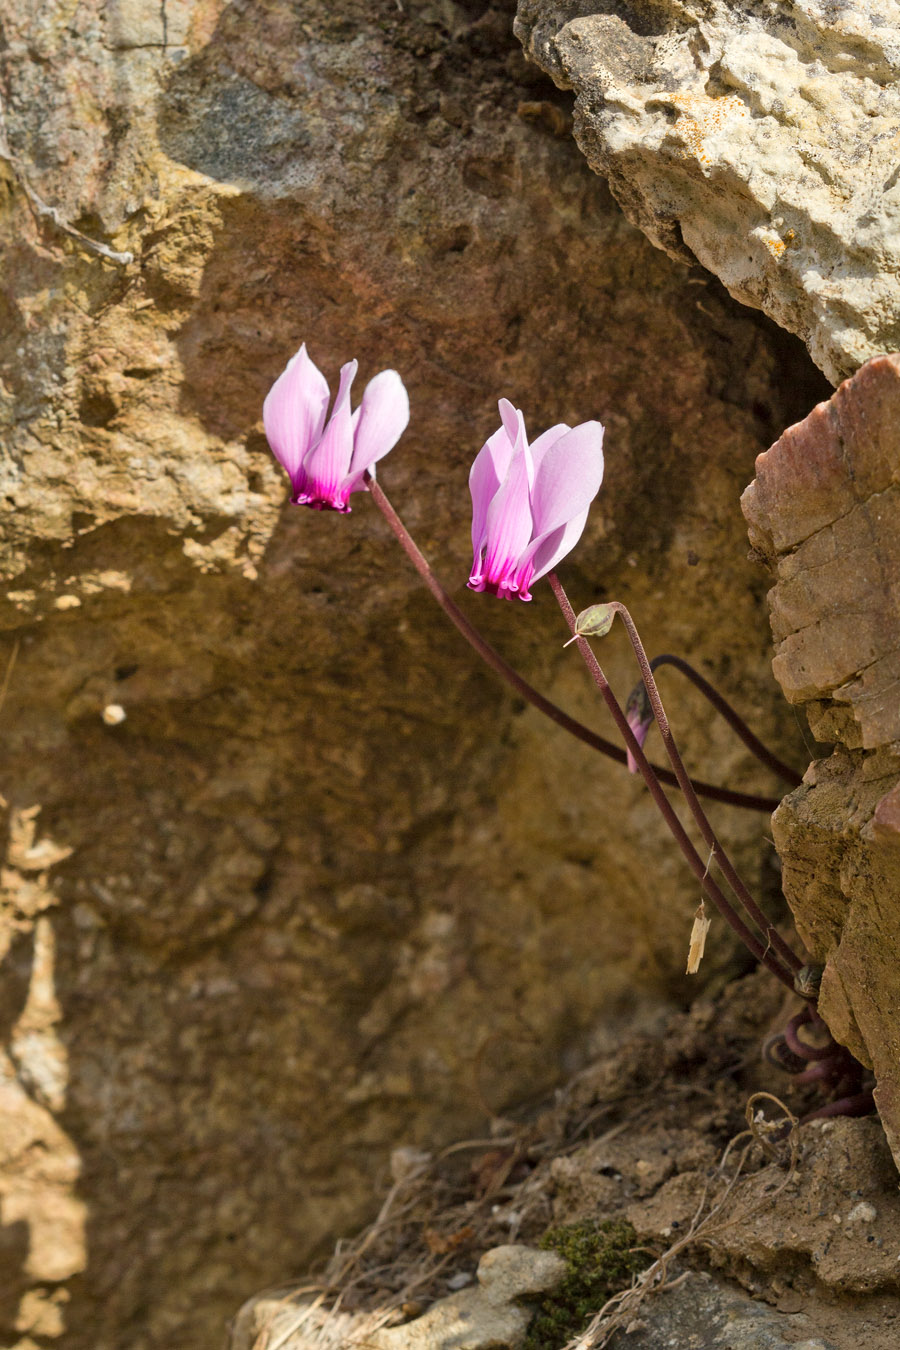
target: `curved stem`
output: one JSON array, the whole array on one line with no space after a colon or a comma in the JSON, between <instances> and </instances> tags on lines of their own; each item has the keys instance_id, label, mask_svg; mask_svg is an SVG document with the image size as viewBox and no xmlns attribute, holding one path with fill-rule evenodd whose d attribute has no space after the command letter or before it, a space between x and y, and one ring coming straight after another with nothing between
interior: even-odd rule
<instances>
[{"instance_id":1,"label":"curved stem","mask_svg":"<svg viewBox=\"0 0 900 1350\"><path fill-rule=\"evenodd\" d=\"M750 952L784 984L794 992L793 976L776 955L770 942L764 945L742 920L713 879L674 811L632 730L586 638L577 635L577 646L656 804L704 892ZM575 633L575 614L555 573L549 572L548 580L569 626L570 632Z\"/></svg>"},{"instance_id":2,"label":"curved stem","mask_svg":"<svg viewBox=\"0 0 900 1350\"><path fill-rule=\"evenodd\" d=\"M619 614L626 628L638 661L657 724L673 769L702 836L727 882L748 915L795 975L802 968L803 962L783 939L753 898L718 839L696 795L674 739L645 650L629 612L621 602L613 601L610 606Z\"/></svg>"},{"instance_id":3,"label":"curved stem","mask_svg":"<svg viewBox=\"0 0 900 1350\"><path fill-rule=\"evenodd\" d=\"M793 1076L794 1084L806 1085L818 1082L828 1084L834 1082L834 1066L826 1061L820 1060L812 1063L807 1067Z\"/></svg>"},{"instance_id":4,"label":"curved stem","mask_svg":"<svg viewBox=\"0 0 900 1350\"><path fill-rule=\"evenodd\" d=\"M425 584L452 623L488 665L522 697L550 719L589 746L620 764L626 764L626 751L595 733L542 695L505 661L470 622L444 589L410 535L379 484L367 474L366 481L370 495ZM770 814L779 804L779 799L740 792L693 779L694 789L699 796L748 809ZM677 779L671 771L660 766L653 767L660 781L672 787L678 787Z\"/></svg>"},{"instance_id":5,"label":"curved stem","mask_svg":"<svg viewBox=\"0 0 900 1350\"><path fill-rule=\"evenodd\" d=\"M802 1117L800 1121L801 1125L813 1120L846 1116L857 1117L872 1114L875 1110L875 1102L872 1090L868 1090L841 1099L819 1108Z\"/></svg>"},{"instance_id":6,"label":"curved stem","mask_svg":"<svg viewBox=\"0 0 900 1350\"><path fill-rule=\"evenodd\" d=\"M802 783L802 776L782 761L757 738L737 712L717 689L688 662L677 655L665 653L652 658L649 669L654 672L663 665L670 665L685 675L721 715L751 752L765 765L794 788Z\"/></svg>"},{"instance_id":7,"label":"curved stem","mask_svg":"<svg viewBox=\"0 0 900 1350\"><path fill-rule=\"evenodd\" d=\"M811 1023L808 1007L804 1009L789 1020L783 1032L786 1043L791 1051L798 1057L806 1061L819 1061L827 1059L835 1053L835 1044L829 1033L830 1043L823 1047L815 1047L801 1040L798 1034L799 1027Z\"/></svg>"}]
</instances>

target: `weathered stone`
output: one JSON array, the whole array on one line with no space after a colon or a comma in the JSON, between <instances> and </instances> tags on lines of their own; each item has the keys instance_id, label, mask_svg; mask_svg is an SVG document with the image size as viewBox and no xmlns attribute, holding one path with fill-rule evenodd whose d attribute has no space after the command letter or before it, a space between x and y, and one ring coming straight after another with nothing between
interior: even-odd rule
<instances>
[{"instance_id":1,"label":"weathered stone","mask_svg":"<svg viewBox=\"0 0 900 1350\"><path fill-rule=\"evenodd\" d=\"M895 901L900 885L898 782L900 775L900 707L896 692L900 661L900 547L900 356L875 358L800 424L791 428L757 461L757 478L742 497L754 548L774 568L777 580L769 598L777 652L772 666L790 701L808 705L814 733L837 743L830 757L813 763L802 786L789 796L775 814L772 826L783 865L784 885L800 934L815 959L826 964L820 1006L835 1035L877 1073L877 1105L900 1166L900 984L896 956L900 943L900 918Z\"/></svg>"},{"instance_id":2,"label":"weathered stone","mask_svg":"<svg viewBox=\"0 0 900 1350\"><path fill-rule=\"evenodd\" d=\"M45 1190L69 1204L60 1232L84 1265L59 1313L70 1350L209 1347L242 1298L290 1274L368 1216L390 1151L399 1139L428 1147L483 1127L483 1113L540 1093L620 1028L694 992L682 973L697 890L635 781L521 710L446 626L365 498L346 519L293 510L261 435L261 399L302 338L330 377L354 353L365 377L394 364L410 385L414 418L380 477L456 595L504 653L565 705L599 727L602 716L546 590L518 608L468 594L467 468L507 393L524 407L530 429L597 415L607 422L607 483L565 577L577 607L614 594L628 600L651 648L683 651L719 682L764 736L802 763L803 748L769 674L762 578L749 562L737 498L757 452L825 390L800 345L651 248L548 120L518 116L519 102L565 103L524 61L501 8L277 1L164 7L175 27L162 47L151 7L7 0L2 60L9 142L36 190L79 229L136 257L127 270L82 253L3 180L0 320L3 516L3 784L14 815L38 805L49 876L9 863L2 918L10 943L2 969L13 1100L41 1147L0 1153L21 1286L36 1297L56 1270ZM663 689L691 766L734 787L778 791L674 675ZM717 823L751 880L773 888L764 817L717 811ZM624 695L638 676L620 633L608 639L608 672ZM714 927L701 978L720 979L735 968L732 944ZM11 1292L0 1307L0 1331L12 1344L22 1301Z\"/></svg>"},{"instance_id":3,"label":"weathered stone","mask_svg":"<svg viewBox=\"0 0 900 1350\"><path fill-rule=\"evenodd\" d=\"M628 1334L613 1341L616 1350L840 1350L836 1343L816 1336L797 1340L808 1328L808 1318L779 1311L703 1273L684 1272L675 1286L646 1301Z\"/></svg>"},{"instance_id":4,"label":"weathered stone","mask_svg":"<svg viewBox=\"0 0 900 1350\"><path fill-rule=\"evenodd\" d=\"M626 0L612 7L587 0L520 0L516 28L529 56L576 96L575 134L592 167L607 177L626 214L672 257L701 261L742 301L758 307L805 341L813 358L835 385L872 355L900 347L900 243L895 135L900 111L900 12L876 0L836 8L827 0L761 6L750 0L658 0L651 5Z\"/></svg>"},{"instance_id":5,"label":"weathered stone","mask_svg":"<svg viewBox=\"0 0 900 1350\"><path fill-rule=\"evenodd\" d=\"M487 1251L478 1264L475 1284L434 1302L424 1314L398 1326L372 1330L365 1315L332 1314L312 1303L296 1303L288 1297L268 1295L251 1301L237 1316L230 1350L252 1350L263 1334L285 1350L311 1350L315 1347L361 1345L377 1350L519 1350L535 1309L523 1300L555 1289L566 1275L566 1262L556 1254L513 1243Z\"/></svg>"},{"instance_id":6,"label":"weathered stone","mask_svg":"<svg viewBox=\"0 0 900 1350\"><path fill-rule=\"evenodd\" d=\"M522 1246L510 1245L491 1250L481 1259L477 1271L478 1286L438 1301L423 1316L408 1324L375 1332L370 1341L379 1350L494 1350L517 1350L523 1342L534 1309L519 1301L524 1297L554 1289L566 1275L566 1263L553 1252L538 1251Z\"/></svg>"},{"instance_id":7,"label":"weathered stone","mask_svg":"<svg viewBox=\"0 0 900 1350\"><path fill-rule=\"evenodd\" d=\"M753 546L768 560L777 560L778 582L769 599L776 651L773 669L788 698L798 704L824 699L848 705L859 731L859 742L866 750L900 740L900 702L895 694L900 672L900 356L876 358L799 424L788 429L772 449L757 461L757 479L743 497Z\"/></svg>"},{"instance_id":8,"label":"weathered stone","mask_svg":"<svg viewBox=\"0 0 900 1350\"><path fill-rule=\"evenodd\" d=\"M538 1116L524 1121L516 1150L524 1146L533 1164L514 1176L505 1172L502 1203L484 1206L482 1166L450 1186L439 1163L413 1192L392 1193L395 1219L369 1229L343 1250L344 1278L332 1266L329 1297L316 1301L285 1291L264 1294L242 1310L235 1324L231 1350L256 1350L283 1345L291 1350L341 1350L367 1346L390 1318L415 1316L408 1301L411 1281L431 1307L395 1335L438 1339L459 1304L442 1296L473 1276L474 1248L508 1260L511 1248L491 1251L498 1233L514 1222L531 1245L551 1227L550 1241L565 1250L572 1282L539 1306L544 1316L558 1310L568 1325L553 1344L568 1340L584 1326L565 1317L575 1296L587 1317L607 1300L595 1290L593 1306L578 1274L593 1281L601 1258L588 1237L597 1220L631 1220L640 1244L666 1255L666 1288L652 1278L631 1292L610 1346L649 1350L849 1350L863 1326L867 1350L895 1350L900 1307L896 1256L900 1242L900 1207L896 1170L881 1127L875 1118L810 1121L771 1149L744 1148L747 1096L763 1084L767 1090L754 1109L776 1122L782 1114L769 1093L772 1088L796 1117L810 1107L810 1090L786 1075L781 1085L757 1053L763 1028L784 1016L783 992L758 971L647 1032L626 1037L565 1086ZM420 1244L422 1219L427 1214L432 1267ZM450 1323L468 1341L477 1319ZM326 1308L337 1290L343 1291L334 1315ZM595 1139L580 1138L591 1124L600 1131Z\"/></svg>"},{"instance_id":9,"label":"weathered stone","mask_svg":"<svg viewBox=\"0 0 900 1350\"><path fill-rule=\"evenodd\" d=\"M778 1189L786 1174L782 1165L767 1166L744 1181L720 1226L713 1224L708 1247L717 1266L740 1274L774 1299L793 1283L807 1291L814 1280L833 1295L897 1291L897 1251L900 1244L900 1206L892 1157L877 1119L871 1118L809 1123L801 1133L797 1179ZM664 1184L647 1204L632 1203L627 1214L641 1236L648 1238L662 1236L670 1240L691 1223L708 1172L683 1172Z\"/></svg>"}]
</instances>

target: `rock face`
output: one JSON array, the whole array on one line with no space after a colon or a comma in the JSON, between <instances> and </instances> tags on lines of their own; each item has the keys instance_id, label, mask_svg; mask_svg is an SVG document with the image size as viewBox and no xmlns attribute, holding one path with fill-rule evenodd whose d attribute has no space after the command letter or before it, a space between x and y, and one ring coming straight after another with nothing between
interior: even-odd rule
<instances>
[{"instance_id":1,"label":"rock face","mask_svg":"<svg viewBox=\"0 0 900 1350\"><path fill-rule=\"evenodd\" d=\"M650 647L692 656L782 752L803 763L803 751L771 676L761 574L748 560L738 497L757 453L825 391L801 346L647 244L565 138L566 101L522 59L507 10L474 4L264 3L8 0L2 61L12 174L3 177L0 315L4 584L0 665L8 854L2 876L2 1234L9 1279L0 1295L4 1345L27 1329L77 1350L209 1347L242 1298L289 1275L369 1213L389 1148L482 1130L484 1113L542 1091L627 1024L693 992L682 974L696 891L635 781L521 710L447 628L365 499L343 518L285 508L285 485L261 438L264 392L303 338L330 378L354 354L364 379L393 364L411 388L413 423L379 475L436 566L502 651L575 713L603 723L545 588L528 607L468 595L467 471L505 393L524 407L530 429L598 416L608 424L608 480L565 579L577 605L615 594L630 603ZM735 787L777 790L699 703L670 680L664 691L691 766ZM716 818L752 881L773 889L764 817L719 811ZM76 229L135 261L126 267L89 253L29 206L23 183ZM620 636L609 640L608 673L624 695L637 677ZM733 970L733 949L714 928L702 978Z\"/></svg>"},{"instance_id":2,"label":"rock face","mask_svg":"<svg viewBox=\"0 0 900 1350\"><path fill-rule=\"evenodd\" d=\"M817 961L825 962L821 1007L836 1036L877 1073L877 1105L900 1167L900 1028L896 1014L900 992L896 955L900 941L900 918L895 901L900 885L900 705L897 698L900 653L900 356L876 358L758 459L756 480L742 498L753 544L774 570L777 580L769 598L777 653L772 665L788 699L807 708L814 735L835 745L830 756L814 761L802 786L787 798L774 816L775 839L783 862L785 890L801 935Z\"/></svg>"},{"instance_id":3,"label":"rock face","mask_svg":"<svg viewBox=\"0 0 900 1350\"><path fill-rule=\"evenodd\" d=\"M591 166L604 175L629 218L672 257L701 261L741 302L759 307L804 341L817 364L835 385L871 356L900 347L900 177L897 169L896 132L900 110L900 8L875 0L836 6L828 0L761 6L749 0L672 0L612 5L585 0L520 0L516 29L529 55L563 87L576 92L575 134Z\"/></svg>"}]
</instances>

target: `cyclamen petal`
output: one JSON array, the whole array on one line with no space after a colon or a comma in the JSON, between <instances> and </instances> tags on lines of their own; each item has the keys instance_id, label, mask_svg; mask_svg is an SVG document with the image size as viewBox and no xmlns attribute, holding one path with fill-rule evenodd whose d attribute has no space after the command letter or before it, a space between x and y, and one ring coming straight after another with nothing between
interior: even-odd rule
<instances>
[{"instance_id":1,"label":"cyclamen petal","mask_svg":"<svg viewBox=\"0 0 900 1350\"><path fill-rule=\"evenodd\" d=\"M510 401L504 398L499 401L498 407L500 412L502 425L515 451L519 450L522 444L526 442L524 419L521 411L516 409Z\"/></svg>"},{"instance_id":2,"label":"cyclamen petal","mask_svg":"<svg viewBox=\"0 0 900 1350\"><path fill-rule=\"evenodd\" d=\"M543 433L534 441L530 447L536 474L544 457L551 446L572 429L566 424L557 424Z\"/></svg>"},{"instance_id":3,"label":"cyclamen petal","mask_svg":"<svg viewBox=\"0 0 900 1350\"><path fill-rule=\"evenodd\" d=\"M360 476L393 448L408 425L410 412L408 394L398 373L393 370L384 370L377 375L367 384L359 409L354 413L353 444L350 472L355 478Z\"/></svg>"},{"instance_id":4,"label":"cyclamen petal","mask_svg":"<svg viewBox=\"0 0 900 1350\"><path fill-rule=\"evenodd\" d=\"M587 520L589 508L585 507L584 511L562 526L539 537L530 561L534 571L530 582L537 581L556 566L558 562L574 549L582 534Z\"/></svg>"},{"instance_id":5,"label":"cyclamen petal","mask_svg":"<svg viewBox=\"0 0 900 1350\"><path fill-rule=\"evenodd\" d=\"M473 590L486 590L503 597L530 600L530 585L551 570L575 546L583 531L590 503L599 489L603 477L602 425L591 421L572 429L561 423L549 429L529 448L521 413L506 400L500 400L501 428L487 441L469 473L473 505L473 565L468 584Z\"/></svg>"},{"instance_id":6,"label":"cyclamen petal","mask_svg":"<svg viewBox=\"0 0 900 1350\"><path fill-rule=\"evenodd\" d=\"M586 422L558 439L547 449L537 472L532 498L535 535L547 533L565 523L586 508L596 495L602 482L604 463L602 450L603 428L598 422Z\"/></svg>"},{"instance_id":7,"label":"cyclamen petal","mask_svg":"<svg viewBox=\"0 0 900 1350\"><path fill-rule=\"evenodd\" d=\"M348 473L353 447L353 438L350 407L350 389L357 370L356 360L344 365L341 370L339 389L331 416L319 442L307 454L303 467L308 480L313 484L316 499L338 510L346 509L346 502L341 503L340 487ZM312 494L298 494L298 504L306 504L302 496Z\"/></svg>"},{"instance_id":8,"label":"cyclamen petal","mask_svg":"<svg viewBox=\"0 0 900 1350\"><path fill-rule=\"evenodd\" d=\"M651 724L647 721L643 720L639 709L631 708L626 711L626 719L639 746L643 747ZM639 771L637 762L630 749L626 749L626 762L628 773L635 774Z\"/></svg>"},{"instance_id":9,"label":"cyclamen petal","mask_svg":"<svg viewBox=\"0 0 900 1350\"><path fill-rule=\"evenodd\" d=\"M639 746L643 747L648 733L654 721L654 717L648 691L642 680L632 690L626 702L625 709L626 720ZM638 773L638 764L630 749L627 748L627 768L630 773Z\"/></svg>"},{"instance_id":10,"label":"cyclamen petal","mask_svg":"<svg viewBox=\"0 0 900 1350\"><path fill-rule=\"evenodd\" d=\"M306 347L303 343L270 390L264 402L263 417L266 435L274 455L292 478L299 472L305 455L321 436L325 421L330 396L327 381L308 356Z\"/></svg>"},{"instance_id":11,"label":"cyclamen petal","mask_svg":"<svg viewBox=\"0 0 900 1350\"><path fill-rule=\"evenodd\" d=\"M263 419L269 446L290 477L293 503L348 513L350 493L362 489L364 473L394 447L409 420L408 395L396 371L383 371L367 384L360 407L351 415L350 391L357 369L356 360L344 364L331 417L326 421L329 393L327 382L308 356L304 343L271 389L264 403Z\"/></svg>"},{"instance_id":12,"label":"cyclamen petal","mask_svg":"<svg viewBox=\"0 0 900 1350\"><path fill-rule=\"evenodd\" d=\"M472 539L474 552L479 556L485 541L485 526L489 507L505 477L514 453L514 445L510 440L505 427L501 426L488 440L474 460L469 477L469 485L473 503Z\"/></svg>"},{"instance_id":13,"label":"cyclamen petal","mask_svg":"<svg viewBox=\"0 0 900 1350\"><path fill-rule=\"evenodd\" d=\"M532 531L529 485L532 476L530 455L527 444L523 444L521 451L513 457L505 478L489 507L486 522L485 570L495 587L503 589L512 587L512 580L520 555L530 539Z\"/></svg>"}]
</instances>

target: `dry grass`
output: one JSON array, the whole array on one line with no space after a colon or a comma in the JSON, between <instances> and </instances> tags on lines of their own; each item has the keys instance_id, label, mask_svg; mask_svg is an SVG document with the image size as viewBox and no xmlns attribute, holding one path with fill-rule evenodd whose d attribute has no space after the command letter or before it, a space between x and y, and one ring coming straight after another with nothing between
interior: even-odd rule
<instances>
[{"instance_id":1,"label":"dry grass","mask_svg":"<svg viewBox=\"0 0 900 1350\"><path fill-rule=\"evenodd\" d=\"M674 1261L692 1247L714 1245L716 1236L726 1227L745 1220L765 1204L771 1204L790 1182L796 1171L799 1149L797 1130L799 1121L780 1100L769 1093L757 1092L748 1100L746 1111L748 1128L733 1138L725 1148L715 1176L708 1181L687 1231L636 1278L632 1287L613 1296L598 1312L583 1333L569 1342L564 1350L604 1350L617 1330L626 1330L637 1321L643 1304L650 1295L673 1288L685 1278L684 1273L672 1278L669 1270ZM787 1119L787 1156L784 1160L784 1175L779 1185L763 1198L747 1204L740 1182L747 1179L745 1169L750 1156L760 1145L776 1166L782 1164L775 1151L774 1140L783 1138ZM779 1122L768 1122L756 1106L764 1100L774 1103L784 1114Z\"/></svg>"},{"instance_id":2,"label":"dry grass","mask_svg":"<svg viewBox=\"0 0 900 1350\"><path fill-rule=\"evenodd\" d=\"M337 1350L351 1346L364 1347L376 1330L414 1317L448 1291L447 1274L474 1266L482 1253L495 1245L520 1240L536 1243L553 1222L554 1162L579 1150L662 1120L705 1133L707 1117L721 1104L722 1060L680 1081L657 1057L624 1049L613 1070L590 1069L575 1078L550 1106L524 1124L495 1117L489 1136L460 1141L432 1156L401 1148L392 1156L392 1182L375 1221L350 1241L340 1241L321 1274L270 1303L251 1350ZM749 1178L768 1166L787 1167L783 1181L765 1200L771 1201L791 1179L797 1158L796 1117L777 1099L758 1092L747 1102L747 1128L731 1139L706 1187L688 1229L626 1290L612 1298L567 1350L601 1350L615 1331L634 1323L645 1299L681 1279L671 1265L690 1248L713 1245L722 1228L745 1218L763 1201L747 1199ZM776 1125L767 1123L759 1108L766 1098L782 1113ZM732 1080L728 1096L731 1111L740 1110L741 1091Z\"/></svg>"}]
</instances>

